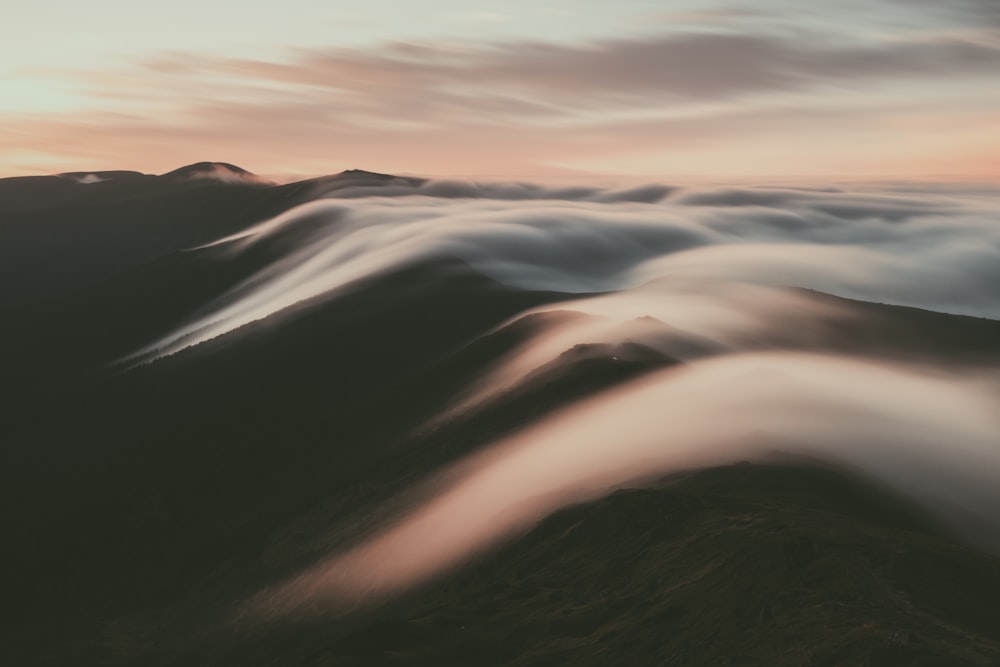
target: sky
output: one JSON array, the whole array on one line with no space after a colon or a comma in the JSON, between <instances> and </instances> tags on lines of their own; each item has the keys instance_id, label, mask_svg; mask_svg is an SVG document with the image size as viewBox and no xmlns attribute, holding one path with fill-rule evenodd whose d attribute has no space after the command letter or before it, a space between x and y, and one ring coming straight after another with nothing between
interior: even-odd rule
<instances>
[{"instance_id":1,"label":"sky","mask_svg":"<svg viewBox=\"0 0 1000 667\"><path fill-rule=\"evenodd\" d=\"M0 43L0 176L115 169L161 173L201 159L232 162L261 175L293 177L331 173L350 168L415 175L485 179L758 179L762 178L998 180L1000 169L1000 0L830 0L818 4L783 0L461 0L283 0L173 0L167 4L126 0L54 1L5 0Z\"/></svg>"}]
</instances>

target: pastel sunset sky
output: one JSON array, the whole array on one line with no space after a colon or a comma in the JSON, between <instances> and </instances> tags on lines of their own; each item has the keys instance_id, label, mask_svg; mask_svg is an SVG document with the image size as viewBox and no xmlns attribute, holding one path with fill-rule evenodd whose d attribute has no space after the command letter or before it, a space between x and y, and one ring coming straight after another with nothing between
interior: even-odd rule
<instances>
[{"instance_id":1,"label":"pastel sunset sky","mask_svg":"<svg viewBox=\"0 0 1000 667\"><path fill-rule=\"evenodd\" d=\"M130 169L158 173L198 160L224 160L266 175L312 175L354 168L423 175L498 178L592 177L647 178L685 177L922 178L992 180L1000 176L1000 0L505 0L290 0L263 2L252 0L91 0L84 2L5 0L0 48L0 176L83 170Z\"/></svg>"}]
</instances>

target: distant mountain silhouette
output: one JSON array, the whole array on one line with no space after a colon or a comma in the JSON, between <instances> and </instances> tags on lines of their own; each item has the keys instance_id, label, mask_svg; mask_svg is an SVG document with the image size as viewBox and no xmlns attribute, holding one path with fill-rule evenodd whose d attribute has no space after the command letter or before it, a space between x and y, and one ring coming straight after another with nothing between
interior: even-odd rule
<instances>
[{"instance_id":1,"label":"distant mountain silhouette","mask_svg":"<svg viewBox=\"0 0 1000 667\"><path fill-rule=\"evenodd\" d=\"M219 162L199 162L179 168L161 175L160 179L175 181L207 179L236 184L268 185L270 182L242 168L229 163Z\"/></svg>"}]
</instances>

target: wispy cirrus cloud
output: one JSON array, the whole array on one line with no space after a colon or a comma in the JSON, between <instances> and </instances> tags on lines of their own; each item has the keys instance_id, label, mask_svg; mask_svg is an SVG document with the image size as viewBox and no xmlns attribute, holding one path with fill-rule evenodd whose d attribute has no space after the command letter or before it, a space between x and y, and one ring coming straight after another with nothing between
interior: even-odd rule
<instances>
[{"instance_id":1,"label":"wispy cirrus cloud","mask_svg":"<svg viewBox=\"0 0 1000 667\"><path fill-rule=\"evenodd\" d=\"M680 30L575 43L516 41L475 44L468 42L393 42L376 47L299 50L286 60L209 57L191 53L169 53L112 71L50 70L39 74L70 82L86 101L86 110L6 115L1 139L12 155L57 156L93 167L127 165L129 156L156 154L158 170L202 157L206 139L229 161L245 160L252 169L272 172L293 169L288 156L305 170L327 171L331 162L405 171L486 174L555 172L565 168L616 172L622 160L633 160L639 171L731 174L747 163L769 161L775 172L858 170L913 173L912 157L885 160L914 142L944 134L952 141L944 156L930 144L922 173L935 173L930 153L946 160L945 172L987 172L992 168L974 131L990 128L989 109L997 100L982 86L1000 67L1000 41L987 27L956 33L909 31L876 39L845 39L833 34ZM724 156L735 156L728 171Z\"/></svg>"}]
</instances>

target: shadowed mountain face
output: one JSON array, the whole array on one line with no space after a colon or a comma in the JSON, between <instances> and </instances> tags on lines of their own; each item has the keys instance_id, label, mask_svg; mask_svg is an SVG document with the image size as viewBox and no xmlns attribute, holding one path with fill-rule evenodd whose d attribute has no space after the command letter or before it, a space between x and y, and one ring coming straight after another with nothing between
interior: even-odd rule
<instances>
[{"instance_id":1,"label":"shadowed mountain face","mask_svg":"<svg viewBox=\"0 0 1000 667\"><path fill-rule=\"evenodd\" d=\"M356 171L278 186L228 163L197 163L160 176L113 170L0 180L0 466L5 553L0 654L3 664L211 665L546 664L987 665L1000 663L1000 234L997 191L872 185L864 190L647 186L623 190L436 181Z\"/></svg>"}]
</instances>

